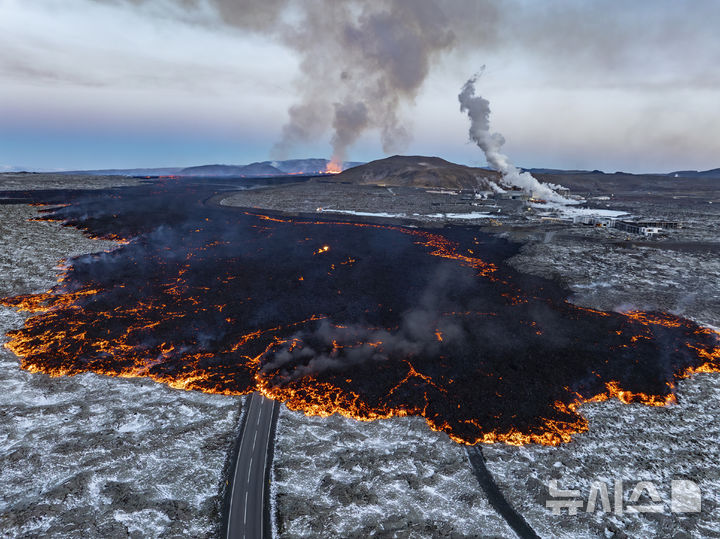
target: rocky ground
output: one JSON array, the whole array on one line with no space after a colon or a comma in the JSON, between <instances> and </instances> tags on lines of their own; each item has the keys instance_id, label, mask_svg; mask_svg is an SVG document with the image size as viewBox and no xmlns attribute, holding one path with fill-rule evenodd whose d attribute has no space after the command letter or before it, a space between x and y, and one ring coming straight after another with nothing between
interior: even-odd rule
<instances>
[{"instance_id":1,"label":"rocky ground","mask_svg":"<svg viewBox=\"0 0 720 539\"><path fill-rule=\"evenodd\" d=\"M90 374L68 378L53 378L20 370L17 357L4 348L0 352L0 537L213 537L219 532L223 466L237 434L241 399L179 391L149 381L109 378ZM59 259L116 247L114 243L90 240L76 230L62 228L53 223L27 221L37 213L28 206L0 206L0 296L45 291L55 283ZM10 309L0 307L0 343L8 330L21 327L24 317Z\"/></svg>"},{"instance_id":2,"label":"rocky ground","mask_svg":"<svg viewBox=\"0 0 720 539\"><path fill-rule=\"evenodd\" d=\"M101 189L122 186L136 185L142 180L119 176L109 176L65 175L47 173L1 173L0 178L0 191L5 190L54 189Z\"/></svg>"},{"instance_id":3,"label":"rocky ground","mask_svg":"<svg viewBox=\"0 0 720 539\"><path fill-rule=\"evenodd\" d=\"M489 218L504 219L521 211L522 207L513 201L475 200L469 193L462 195L457 192L437 189L421 189L409 187L383 187L368 185L350 185L318 179L296 184L251 190L225 196L221 201L222 205L285 211L291 213L313 214L327 218L357 215L376 219L436 226L445 222L488 222ZM465 214L467 218L463 219L461 214Z\"/></svg>"}]
</instances>

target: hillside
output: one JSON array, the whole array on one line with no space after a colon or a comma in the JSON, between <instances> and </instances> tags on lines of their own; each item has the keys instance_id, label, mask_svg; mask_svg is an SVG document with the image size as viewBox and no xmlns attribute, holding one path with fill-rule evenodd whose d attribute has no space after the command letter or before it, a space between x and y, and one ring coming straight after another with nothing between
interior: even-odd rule
<instances>
[{"instance_id":1,"label":"hillside","mask_svg":"<svg viewBox=\"0 0 720 539\"><path fill-rule=\"evenodd\" d=\"M184 168L178 174L182 176L226 177L264 177L281 176L285 173L267 163L250 163L252 164L242 166L230 165L206 165Z\"/></svg>"},{"instance_id":2,"label":"hillside","mask_svg":"<svg viewBox=\"0 0 720 539\"><path fill-rule=\"evenodd\" d=\"M710 170L702 171L687 170L685 171L678 171L667 174L672 177L693 178L720 179L720 168Z\"/></svg>"},{"instance_id":3,"label":"hillside","mask_svg":"<svg viewBox=\"0 0 720 539\"><path fill-rule=\"evenodd\" d=\"M499 178L499 174L493 171L456 164L437 157L409 156L393 156L388 158L375 161L349 169L340 174L334 176L330 181L367 185L401 186L408 187L462 189L492 189L491 184L496 184Z\"/></svg>"},{"instance_id":4,"label":"hillside","mask_svg":"<svg viewBox=\"0 0 720 539\"><path fill-rule=\"evenodd\" d=\"M265 162L277 168L283 172L290 174L315 174L324 172L330 160L319 158L309 158L307 159L294 159L282 161L275 161ZM343 162L343 170L363 164L360 162Z\"/></svg>"}]
</instances>

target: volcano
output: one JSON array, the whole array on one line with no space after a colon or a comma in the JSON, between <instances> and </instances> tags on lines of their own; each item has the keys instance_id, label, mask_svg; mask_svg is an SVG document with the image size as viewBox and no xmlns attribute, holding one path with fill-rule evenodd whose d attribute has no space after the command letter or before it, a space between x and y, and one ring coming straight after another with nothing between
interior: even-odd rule
<instances>
[{"instance_id":1,"label":"volcano","mask_svg":"<svg viewBox=\"0 0 720 539\"><path fill-rule=\"evenodd\" d=\"M366 185L401 186L409 187L432 188L467 189L493 190L500 178L499 173L486 169L469 167L453 163L437 157L411 156L400 156L396 155L351 168L335 176L332 181Z\"/></svg>"}]
</instances>

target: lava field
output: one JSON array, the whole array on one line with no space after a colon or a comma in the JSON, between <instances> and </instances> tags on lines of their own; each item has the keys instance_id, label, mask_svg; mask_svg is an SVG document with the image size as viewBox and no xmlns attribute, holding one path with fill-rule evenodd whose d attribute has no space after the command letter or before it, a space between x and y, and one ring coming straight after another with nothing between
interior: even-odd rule
<instances>
[{"instance_id":1,"label":"lava field","mask_svg":"<svg viewBox=\"0 0 720 539\"><path fill-rule=\"evenodd\" d=\"M66 260L56 286L45 293L0 299L0 304L31 312L23 328L11 332L7 347L17 354L26 370L60 376L89 372L126 377L148 377L176 388L224 394L243 394L256 391L312 415L340 414L362 420L411 415L423 416L430 426L463 443L560 444L588 427L576 407L585 402L617 398L623 402L660 406L674 402L675 381L694 373L720 371L720 337L716 332L670 314L655 312L600 312L566 302L568 292L554 282L513 270L505 262L520 246L469 227L448 227L441 231L365 223L296 218L219 206L210 200L222 186L166 178L138 186L96 191L54 191L0 192L0 203L44 204L41 218L81 229L92 237L117 240L118 248Z\"/></svg>"}]
</instances>

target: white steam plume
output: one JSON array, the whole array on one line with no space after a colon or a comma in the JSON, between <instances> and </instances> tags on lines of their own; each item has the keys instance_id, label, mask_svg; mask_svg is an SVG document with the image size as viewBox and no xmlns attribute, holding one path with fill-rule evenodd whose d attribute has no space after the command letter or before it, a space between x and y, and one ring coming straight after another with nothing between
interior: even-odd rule
<instances>
[{"instance_id":1,"label":"white steam plume","mask_svg":"<svg viewBox=\"0 0 720 539\"><path fill-rule=\"evenodd\" d=\"M476 94L475 84L482 72L482 70L467 81L458 97L461 112L467 112L471 122L469 133L470 138L482 149L490 166L501 173L503 183L509 186L516 186L537 197L551 201L565 203L569 201L554 191L552 186L540 182L528 172L522 172L510 162L509 158L499 150L506 141L500 133L490 133L489 115L490 115L489 101Z\"/></svg>"}]
</instances>

